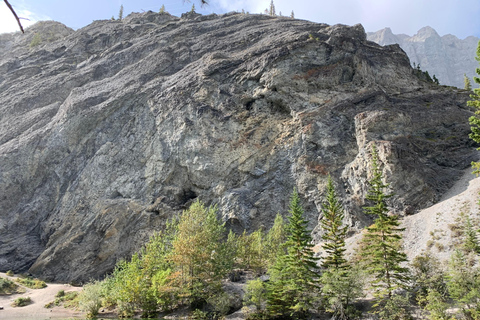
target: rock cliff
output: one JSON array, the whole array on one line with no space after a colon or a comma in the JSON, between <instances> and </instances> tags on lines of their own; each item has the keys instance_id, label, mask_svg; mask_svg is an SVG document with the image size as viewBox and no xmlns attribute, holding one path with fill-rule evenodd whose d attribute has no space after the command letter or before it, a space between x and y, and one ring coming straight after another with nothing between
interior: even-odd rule
<instances>
[{"instance_id":1,"label":"rock cliff","mask_svg":"<svg viewBox=\"0 0 480 320\"><path fill-rule=\"evenodd\" d=\"M414 76L407 55L396 45L382 47L367 40L362 26L327 25L281 17L235 14L201 16L189 13L180 18L148 12L129 16L122 21L97 21L75 32L55 22L38 23L24 34L0 35L0 270L26 271L56 281L81 281L102 276L111 269L117 260L130 254L146 241L151 233L162 228L167 218L180 212L197 198L208 204L217 204L221 216L229 228L237 231L270 226L277 211L286 214L289 196L294 187L298 189L316 238L327 174L332 175L347 212L346 221L354 232L369 222L360 209L367 186L370 145L376 142L386 180L396 193L391 202L393 210L401 214L411 214L437 201L475 157L475 150L468 138L470 112L465 106L467 95L459 91L422 82Z\"/></svg>"},{"instance_id":2,"label":"rock cliff","mask_svg":"<svg viewBox=\"0 0 480 320\"><path fill-rule=\"evenodd\" d=\"M393 34L390 28L386 28L375 32L371 32L367 33L367 38L381 45L399 44L402 49L407 53L412 63L420 64L422 70L427 70L431 76L436 75L441 84L464 88L464 73L470 78L472 85L476 86L472 80L473 76L477 76L474 70L478 67L478 63L475 59L477 46L480 39L473 36L468 37L462 40L451 34L440 37L436 31L432 28L427 26L419 30L414 36L410 36L403 34Z\"/></svg>"}]
</instances>

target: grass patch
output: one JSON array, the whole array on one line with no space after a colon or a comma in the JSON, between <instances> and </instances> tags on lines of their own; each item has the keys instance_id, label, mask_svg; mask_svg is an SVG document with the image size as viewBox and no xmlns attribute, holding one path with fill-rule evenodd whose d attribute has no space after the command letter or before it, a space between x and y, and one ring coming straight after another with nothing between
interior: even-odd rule
<instances>
[{"instance_id":1,"label":"grass patch","mask_svg":"<svg viewBox=\"0 0 480 320\"><path fill-rule=\"evenodd\" d=\"M30 297L20 297L16 299L15 299L13 303L11 304L13 308L14 307L22 307L28 305L32 303L32 301Z\"/></svg>"},{"instance_id":2,"label":"grass patch","mask_svg":"<svg viewBox=\"0 0 480 320\"><path fill-rule=\"evenodd\" d=\"M17 278L16 281L20 284L29 288L34 289L41 289L47 287L47 284L43 281L38 279L26 278Z\"/></svg>"},{"instance_id":3,"label":"grass patch","mask_svg":"<svg viewBox=\"0 0 480 320\"><path fill-rule=\"evenodd\" d=\"M25 291L20 289L19 286L12 281L2 277L0 277L0 295L7 295L15 293L22 293Z\"/></svg>"},{"instance_id":4,"label":"grass patch","mask_svg":"<svg viewBox=\"0 0 480 320\"><path fill-rule=\"evenodd\" d=\"M75 291L69 292L65 292L64 290L60 290L56 295L56 296L55 300L48 303L43 307L48 308L52 308L55 306L59 306L63 305L66 308L71 308L75 309L78 308L78 297L79 293Z\"/></svg>"}]
</instances>

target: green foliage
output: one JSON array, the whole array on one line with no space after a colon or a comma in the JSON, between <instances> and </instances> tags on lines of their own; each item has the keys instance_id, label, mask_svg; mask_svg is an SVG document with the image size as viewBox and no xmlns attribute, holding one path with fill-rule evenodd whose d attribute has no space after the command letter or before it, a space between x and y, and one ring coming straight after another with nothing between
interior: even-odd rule
<instances>
[{"instance_id":1,"label":"green foliage","mask_svg":"<svg viewBox=\"0 0 480 320\"><path fill-rule=\"evenodd\" d=\"M98 281L94 281L87 284L83 286L83 290L79 296L79 307L81 311L87 312L87 318L96 318L102 305L102 283Z\"/></svg>"},{"instance_id":2,"label":"green foliage","mask_svg":"<svg viewBox=\"0 0 480 320\"><path fill-rule=\"evenodd\" d=\"M47 308L51 308L55 306L59 306L63 304L65 308L78 308L79 306L78 301L79 303L79 293L75 291L73 291L65 293L65 291L64 290L60 290L56 295L56 296L55 300L48 303L43 307Z\"/></svg>"},{"instance_id":3,"label":"green foliage","mask_svg":"<svg viewBox=\"0 0 480 320\"><path fill-rule=\"evenodd\" d=\"M247 282L245 295L244 296L244 301L246 305L254 305L257 312L262 311L262 306L266 303L267 295L265 286L263 282L259 279L254 279L256 280L251 280Z\"/></svg>"},{"instance_id":4,"label":"green foliage","mask_svg":"<svg viewBox=\"0 0 480 320\"><path fill-rule=\"evenodd\" d=\"M295 17L294 11L292 9L290 16L293 20Z\"/></svg>"},{"instance_id":5,"label":"green foliage","mask_svg":"<svg viewBox=\"0 0 480 320\"><path fill-rule=\"evenodd\" d=\"M10 294L19 292L19 290L18 285L17 285L12 281L8 279L1 277L0 278L0 295Z\"/></svg>"},{"instance_id":6,"label":"green foliage","mask_svg":"<svg viewBox=\"0 0 480 320\"><path fill-rule=\"evenodd\" d=\"M345 247L345 240L347 228L342 226L344 217L343 210L340 203L337 198L331 177L329 175L327 183L327 193L325 202L322 205L323 218L320 222L324 232L322 238L324 242L322 246L327 255L323 260L322 267L325 268L334 268L335 270L348 268L348 264L344 257Z\"/></svg>"},{"instance_id":7,"label":"green foliage","mask_svg":"<svg viewBox=\"0 0 480 320\"><path fill-rule=\"evenodd\" d=\"M159 13L163 14L161 13L166 13L165 9L165 5L163 3L162 5L159 12Z\"/></svg>"},{"instance_id":8,"label":"green foliage","mask_svg":"<svg viewBox=\"0 0 480 320\"><path fill-rule=\"evenodd\" d=\"M433 74L432 80L435 84L439 85L440 84L438 79L435 74L434 76Z\"/></svg>"},{"instance_id":9,"label":"green foliage","mask_svg":"<svg viewBox=\"0 0 480 320\"><path fill-rule=\"evenodd\" d=\"M20 298L16 298L11 305L13 306L11 307L21 307L26 306L32 303L32 301L30 297L18 297Z\"/></svg>"},{"instance_id":10,"label":"green foliage","mask_svg":"<svg viewBox=\"0 0 480 320\"><path fill-rule=\"evenodd\" d=\"M480 246L478 241L477 232L474 228L470 219L471 218L467 216L465 217L464 228L465 240L464 244L464 248L467 253L471 252L474 253L480 253Z\"/></svg>"},{"instance_id":11,"label":"green foliage","mask_svg":"<svg viewBox=\"0 0 480 320\"><path fill-rule=\"evenodd\" d=\"M447 297L447 291L444 272L441 267L440 261L434 256L428 252L414 258L411 264L412 276L412 288L415 294L415 298L420 305L424 306L429 303L428 296L430 292L435 292L442 295L443 299Z\"/></svg>"},{"instance_id":12,"label":"green foliage","mask_svg":"<svg viewBox=\"0 0 480 320\"><path fill-rule=\"evenodd\" d=\"M287 254L279 255L275 264L269 271L270 277L270 281L267 286L268 298L267 310L269 314L275 317L289 317L298 319L306 317L310 309L314 306L317 301L319 290L319 268L317 264L318 259L314 257L312 240L310 232L307 228L307 222L303 217L303 210L300 204L300 197L295 189L290 200L290 211L289 222L287 226L287 240L285 246L287 250Z\"/></svg>"},{"instance_id":13,"label":"green foliage","mask_svg":"<svg viewBox=\"0 0 480 320\"><path fill-rule=\"evenodd\" d=\"M38 279L26 278L17 278L16 281L22 285L32 289L41 289L47 287L47 284L43 281Z\"/></svg>"},{"instance_id":14,"label":"green foliage","mask_svg":"<svg viewBox=\"0 0 480 320\"><path fill-rule=\"evenodd\" d=\"M14 276L14 272L12 270L8 270L6 273L7 276L9 276L13 277Z\"/></svg>"},{"instance_id":15,"label":"green foliage","mask_svg":"<svg viewBox=\"0 0 480 320\"><path fill-rule=\"evenodd\" d=\"M480 116L479 118L480 112L480 88L475 88L470 96L472 100L467 102L468 106L474 107L475 111L475 115L469 118L469 122L471 126L471 133L468 135L471 139L480 144ZM478 175L480 172L480 164L477 162L472 162L472 166L474 167L474 173ZM480 40L477 49L475 59L480 62ZM480 77L475 77L473 79L475 83L480 84ZM480 68L476 68L476 73L480 76Z\"/></svg>"},{"instance_id":16,"label":"green foliage","mask_svg":"<svg viewBox=\"0 0 480 320\"><path fill-rule=\"evenodd\" d=\"M449 264L449 268L447 278L447 286L450 297L454 300L455 304L459 307L463 315L467 319L480 319L480 269L475 265L474 260L470 256L466 256L461 252L457 250L452 256Z\"/></svg>"},{"instance_id":17,"label":"green foliage","mask_svg":"<svg viewBox=\"0 0 480 320\"><path fill-rule=\"evenodd\" d=\"M470 80L466 75L465 73L464 75L464 89L468 91L472 91L471 81Z\"/></svg>"},{"instance_id":18,"label":"green foliage","mask_svg":"<svg viewBox=\"0 0 480 320\"><path fill-rule=\"evenodd\" d=\"M274 2L275 1L271 0L270 4L269 9L268 11L270 16L276 16L276 14Z\"/></svg>"},{"instance_id":19,"label":"green foliage","mask_svg":"<svg viewBox=\"0 0 480 320\"><path fill-rule=\"evenodd\" d=\"M248 235L245 230L243 234L237 237L235 246L236 250L236 258L237 266L244 269L249 269L254 271L258 274L262 273L266 270L267 264L264 252L264 238L262 230L257 230Z\"/></svg>"},{"instance_id":20,"label":"green foliage","mask_svg":"<svg viewBox=\"0 0 480 320\"><path fill-rule=\"evenodd\" d=\"M326 311L332 313L334 319L343 320L358 318L359 313L352 304L357 299L363 296L364 282L365 276L360 268L339 268L331 267L324 271L321 277L322 291L323 305Z\"/></svg>"},{"instance_id":21,"label":"green foliage","mask_svg":"<svg viewBox=\"0 0 480 320\"><path fill-rule=\"evenodd\" d=\"M217 211L216 207L212 207L206 208L201 202L197 201L191 205L189 209L183 212L179 222L177 232L172 243L172 252L168 257L173 264L178 275L179 287L183 289L185 297L194 305L203 303L209 297L217 293L221 286L220 282L232 268L233 260L231 256L227 255L229 251L223 238L226 232L224 224L221 224L217 217Z\"/></svg>"},{"instance_id":22,"label":"green foliage","mask_svg":"<svg viewBox=\"0 0 480 320\"><path fill-rule=\"evenodd\" d=\"M195 6L193 3L190 11L190 13L195 13L196 11L195 10Z\"/></svg>"},{"instance_id":23,"label":"green foliage","mask_svg":"<svg viewBox=\"0 0 480 320\"><path fill-rule=\"evenodd\" d=\"M264 255L266 259L267 268L270 268L274 265L278 255L285 254L284 244L286 241L286 226L282 215L278 213L275 218L273 225L268 232L265 238Z\"/></svg>"},{"instance_id":24,"label":"green foliage","mask_svg":"<svg viewBox=\"0 0 480 320\"><path fill-rule=\"evenodd\" d=\"M364 246L362 252L368 272L373 275L372 286L374 290L374 296L379 300L377 304L379 306L384 299L391 300L395 290L401 288L405 288L409 279L408 273L408 269L401 265L407 261L406 254L401 251L401 242L402 238L401 233L404 229L399 227L398 217L394 215L388 215L388 209L386 201L391 195L385 194L385 189L389 186L383 183L382 173L378 165L378 156L376 147L373 143L371 152L372 158L372 177L369 182L370 187L366 199L370 201L371 205L364 208L365 213L375 216L374 224L368 227L363 239Z\"/></svg>"},{"instance_id":25,"label":"green foliage","mask_svg":"<svg viewBox=\"0 0 480 320\"><path fill-rule=\"evenodd\" d=\"M380 319L385 320L412 320L413 318L410 311L411 305L409 301L409 297L398 294L396 294L389 299L382 301L377 308L376 314L378 315Z\"/></svg>"},{"instance_id":26,"label":"green foliage","mask_svg":"<svg viewBox=\"0 0 480 320\"><path fill-rule=\"evenodd\" d=\"M39 33L35 33L30 43L30 48L33 48L41 44L42 42L42 38L40 34Z\"/></svg>"},{"instance_id":27,"label":"green foliage","mask_svg":"<svg viewBox=\"0 0 480 320\"><path fill-rule=\"evenodd\" d=\"M445 300L444 296L434 289L429 289L426 298L426 304L425 309L430 312L428 316L427 316L429 320L447 320L450 318L446 311L449 306Z\"/></svg>"},{"instance_id":28,"label":"green foliage","mask_svg":"<svg viewBox=\"0 0 480 320\"><path fill-rule=\"evenodd\" d=\"M123 12L124 10L123 3L120 7L118 16L118 20L122 20L123 18Z\"/></svg>"}]
</instances>

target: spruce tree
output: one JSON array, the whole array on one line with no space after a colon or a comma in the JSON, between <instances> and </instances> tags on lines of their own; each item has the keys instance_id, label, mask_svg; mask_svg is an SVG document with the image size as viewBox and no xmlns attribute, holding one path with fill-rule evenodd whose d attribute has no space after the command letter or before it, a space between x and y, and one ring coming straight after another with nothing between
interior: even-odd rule
<instances>
[{"instance_id":1,"label":"spruce tree","mask_svg":"<svg viewBox=\"0 0 480 320\"><path fill-rule=\"evenodd\" d=\"M471 81L470 80L466 75L465 73L464 75L464 89L468 91L472 91Z\"/></svg>"},{"instance_id":2,"label":"spruce tree","mask_svg":"<svg viewBox=\"0 0 480 320\"><path fill-rule=\"evenodd\" d=\"M269 15L272 16L276 16L275 7L273 0L271 0L269 8Z\"/></svg>"},{"instance_id":3,"label":"spruce tree","mask_svg":"<svg viewBox=\"0 0 480 320\"><path fill-rule=\"evenodd\" d=\"M270 315L285 318L291 318L298 319L306 317L309 311L314 304L319 288L319 268L317 264L318 258L314 257L312 240L310 232L307 228L308 223L304 218L299 196L295 189L291 197L287 231L287 240L285 244L288 253L279 256L273 268L269 270L270 278L268 285L268 302L267 309Z\"/></svg>"},{"instance_id":4,"label":"spruce tree","mask_svg":"<svg viewBox=\"0 0 480 320\"><path fill-rule=\"evenodd\" d=\"M480 88L475 88L470 96L472 100L467 102L468 106L471 106L475 108L475 115L469 118L469 122L471 126L471 133L468 135L471 139L480 144ZM474 169L474 173L478 175L480 172L480 162L472 162L472 166ZM477 55L475 59L480 62L480 40L477 49ZM474 82L480 85L480 77L474 77ZM480 68L476 68L476 73L480 76Z\"/></svg>"},{"instance_id":5,"label":"spruce tree","mask_svg":"<svg viewBox=\"0 0 480 320\"><path fill-rule=\"evenodd\" d=\"M119 13L118 20L122 20L123 18L123 13L124 9L122 4L120 7Z\"/></svg>"},{"instance_id":6,"label":"spruce tree","mask_svg":"<svg viewBox=\"0 0 480 320\"><path fill-rule=\"evenodd\" d=\"M159 13L165 13L166 11L165 10L165 6L163 3L160 9Z\"/></svg>"},{"instance_id":7,"label":"spruce tree","mask_svg":"<svg viewBox=\"0 0 480 320\"><path fill-rule=\"evenodd\" d=\"M327 183L327 193L325 202L322 205L323 218L320 222L325 234L321 237L324 241L322 246L327 254L322 263L322 267L326 269L330 268L334 268L335 270L347 268L348 267L347 262L344 257L345 247L345 240L347 229L347 227L342 226L344 217L343 209L337 198L331 177L329 175Z\"/></svg>"},{"instance_id":8,"label":"spruce tree","mask_svg":"<svg viewBox=\"0 0 480 320\"><path fill-rule=\"evenodd\" d=\"M375 145L373 143L371 152L372 158L372 177L369 182L370 187L366 198L372 205L364 208L365 213L375 217L374 224L368 227L363 239L364 245L362 254L365 259L367 269L373 276L372 286L375 291L374 295L379 300L377 304L391 300L394 290L401 288L405 288L409 278L408 273L408 269L401 265L407 261L406 254L401 251L401 246L402 234L403 229L399 227L398 217L395 215L388 215L388 209L386 200L393 195L386 195L385 190L388 186L382 182L382 172L378 165L378 153Z\"/></svg>"},{"instance_id":9,"label":"spruce tree","mask_svg":"<svg viewBox=\"0 0 480 320\"><path fill-rule=\"evenodd\" d=\"M293 20L295 17L295 16L293 9L290 15L290 16Z\"/></svg>"}]
</instances>

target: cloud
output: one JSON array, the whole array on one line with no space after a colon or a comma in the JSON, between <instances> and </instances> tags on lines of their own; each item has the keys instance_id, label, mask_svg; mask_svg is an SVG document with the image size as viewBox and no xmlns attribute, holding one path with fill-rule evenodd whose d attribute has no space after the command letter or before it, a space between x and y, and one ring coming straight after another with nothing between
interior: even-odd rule
<instances>
[{"instance_id":1,"label":"cloud","mask_svg":"<svg viewBox=\"0 0 480 320\"><path fill-rule=\"evenodd\" d=\"M3 1L1 1L0 6L0 33L4 33L15 32L20 30L16 21L13 15L9 9ZM30 11L23 6L14 7L17 14L21 20L20 20L23 27L26 28L32 25L38 21L53 20L47 16L36 14Z\"/></svg>"}]
</instances>

